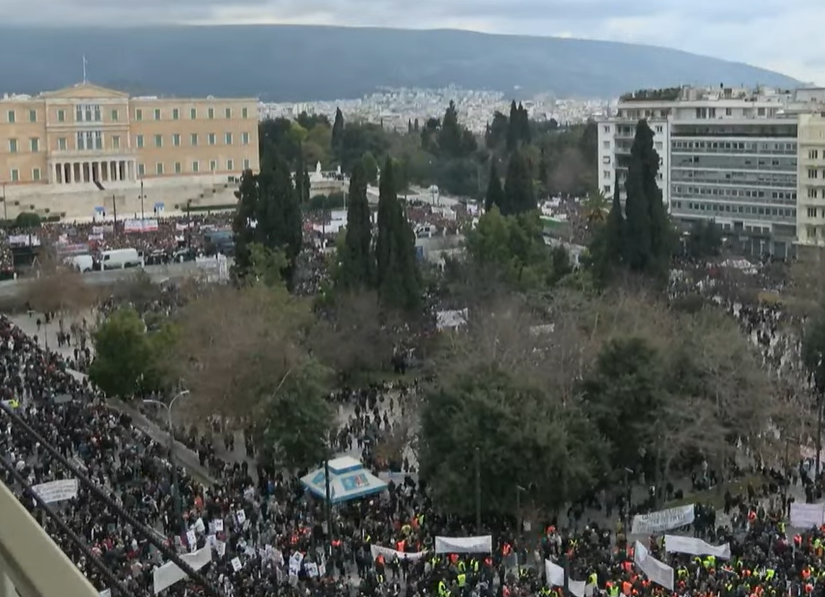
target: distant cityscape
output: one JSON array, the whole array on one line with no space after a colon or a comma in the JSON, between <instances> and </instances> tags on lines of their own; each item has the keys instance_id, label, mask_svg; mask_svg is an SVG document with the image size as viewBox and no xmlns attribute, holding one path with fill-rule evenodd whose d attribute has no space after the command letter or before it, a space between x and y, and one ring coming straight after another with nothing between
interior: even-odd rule
<instances>
[{"instance_id":1,"label":"distant cityscape","mask_svg":"<svg viewBox=\"0 0 825 597\"><path fill-rule=\"evenodd\" d=\"M482 133L496 110L508 115L511 98L500 92L469 90L453 87L438 89L425 89L413 88L387 89L356 99L343 99L331 101L315 101L280 103L260 103L259 110L261 119L283 117L295 118L304 111L309 115L327 115L331 122L338 107L347 119L382 124L388 130L406 130L409 123L418 119L420 126L431 117L442 118L447 106L452 99L456 104L462 124L475 133ZM544 94L520 100L532 119L539 122L554 120L562 125L580 123L592 118L599 119L607 114L609 102L603 99L584 100L560 99L548 94Z\"/></svg>"}]
</instances>

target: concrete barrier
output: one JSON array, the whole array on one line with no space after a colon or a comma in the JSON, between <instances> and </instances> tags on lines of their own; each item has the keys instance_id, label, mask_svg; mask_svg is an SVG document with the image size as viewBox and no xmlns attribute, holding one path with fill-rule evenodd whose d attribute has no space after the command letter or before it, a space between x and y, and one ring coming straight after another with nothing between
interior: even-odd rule
<instances>
[{"instance_id":1,"label":"concrete barrier","mask_svg":"<svg viewBox=\"0 0 825 597\"><path fill-rule=\"evenodd\" d=\"M144 267L143 270L153 282L159 283L169 279L185 278L198 275L204 271L197 263L193 262L174 263L166 265L153 265ZM98 286L110 284L127 279L140 270L136 268L112 270L88 272L83 274L83 278L89 285ZM0 297L13 297L19 294L31 280L31 278L20 278L16 280L0 281Z\"/></svg>"}]
</instances>

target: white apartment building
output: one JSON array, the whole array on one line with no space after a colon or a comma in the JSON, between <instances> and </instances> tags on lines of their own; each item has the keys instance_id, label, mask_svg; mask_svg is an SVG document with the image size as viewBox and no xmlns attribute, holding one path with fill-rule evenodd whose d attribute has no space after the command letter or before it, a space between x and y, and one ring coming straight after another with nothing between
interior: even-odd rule
<instances>
[{"instance_id":1,"label":"white apartment building","mask_svg":"<svg viewBox=\"0 0 825 597\"><path fill-rule=\"evenodd\" d=\"M798 185L797 232L797 249L800 254L814 247L825 247L825 117L821 114L800 114L798 118Z\"/></svg>"},{"instance_id":2,"label":"white apartment building","mask_svg":"<svg viewBox=\"0 0 825 597\"><path fill-rule=\"evenodd\" d=\"M787 94L757 93L742 89L722 88L716 90L684 88L657 103L636 97L626 97L618 104L618 116L600 124L600 152L605 152L608 144L617 149L609 172L605 153L600 154L600 183L604 191L618 166L622 170L624 159L619 150L625 140L618 132L619 121L632 121L634 117L647 118L656 135L661 135L663 149L656 148L661 158L660 185L671 216L679 221L713 220L741 242L745 250L754 254L769 252L782 257L792 252L797 233L797 114L786 113ZM677 90L654 92L660 96ZM614 138L608 138L608 125Z\"/></svg>"},{"instance_id":3,"label":"white apartment building","mask_svg":"<svg viewBox=\"0 0 825 597\"><path fill-rule=\"evenodd\" d=\"M624 185L630 156L630 151L634 140L636 127L640 119L647 119L654 134L654 147L660 156L659 183L665 205L669 207L669 118L673 103L669 100L634 100L621 102L615 115L598 122L599 170L599 187L606 197L612 198L616 181L616 172L619 171L619 184Z\"/></svg>"}]
</instances>

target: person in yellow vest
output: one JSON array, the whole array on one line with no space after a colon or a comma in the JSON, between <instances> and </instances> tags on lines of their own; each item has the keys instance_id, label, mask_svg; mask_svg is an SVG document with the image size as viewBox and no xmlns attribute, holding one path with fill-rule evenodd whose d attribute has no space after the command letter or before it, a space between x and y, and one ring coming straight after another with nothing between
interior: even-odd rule
<instances>
[{"instance_id":1,"label":"person in yellow vest","mask_svg":"<svg viewBox=\"0 0 825 597\"><path fill-rule=\"evenodd\" d=\"M466 583L466 577L467 577L466 573L462 572L461 572L457 575L457 579L458 587L461 588L465 587Z\"/></svg>"},{"instance_id":2,"label":"person in yellow vest","mask_svg":"<svg viewBox=\"0 0 825 597\"><path fill-rule=\"evenodd\" d=\"M439 597L444 597L449 594L449 591L444 580L440 580L438 584L438 591Z\"/></svg>"}]
</instances>

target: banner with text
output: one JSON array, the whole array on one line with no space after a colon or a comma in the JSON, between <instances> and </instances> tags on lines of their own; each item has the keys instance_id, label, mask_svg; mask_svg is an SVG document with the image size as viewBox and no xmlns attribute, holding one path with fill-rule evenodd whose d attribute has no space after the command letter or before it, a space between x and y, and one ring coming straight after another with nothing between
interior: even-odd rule
<instances>
[{"instance_id":1,"label":"banner with text","mask_svg":"<svg viewBox=\"0 0 825 597\"><path fill-rule=\"evenodd\" d=\"M71 479L69 480L61 480L49 482L33 486L32 489L42 500L48 504L54 503L74 498L78 493L78 479Z\"/></svg>"},{"instance_id":2,"label":"banner with text","mask_svg":"<svg viewBox=\"0 0 825 597\"><path fill-rule=\"evenodd\" d=\"M124 221L124 232L129 233L157 232L159 227L157 219L144 219L140 220L134 219L128 219Z\"/></svg>"},{"instance_id":3,"label":"banner with text","mask_svg":"<svg viewBox=\"0 0 825 597\"><path fill-rule=\"evenodd\" d=\"M643 515L638 515L634 516L632 524L632 534L648 534L657 533L684 526L693 522L695 517L694 504L688 505L655 512Z\"/></svg>"},{"instance_id":4,"label":"banner with text","mask_svg":"<svg viewBox=\"0 0 825 597\"><path fill-rule=\"evenodd\" d=\"M402 560L416 561L425 556L427 552L412 552L414 553L403 552L380 546L375 545L371 545L370 548L372 559L375 560L379 555L383 555L385 559L391 561L396 557Z\"/></svg>"},{"instance_id":5,"label":"banner with text","mask_svg":"<svg viewBox=\"0 0 825 597\"><path fill-rule=\"evenodd\" d=\"M666 552L684 553L697 556L706 555L711 555L721 559L727 560L731 558L730 544L728 543L718 546L711 545L700 539L692 537L671 535L665 535L665 548Z\"/></svg>"},{"instance_id":6,"label":"banner with text","mask_svg":"<svg viewBox=\"0 0 825 597\"><path fill-rule=\"evenodd\" d=\"M463 537L436 537L435 542L435 554L450 553L492 553L492 535L485 536Z\"/></svg>"},{"instance_id":7,"label":"banner with text","mask_svg":"<svg viewBox=\"0 0 825 597\"><path fill-rule=\"evenodd\" d=\"M634 562L648 578L651 582L655 582L673 592L674 580L674 572L673 568L656 559L650 555L647 548L638 541L636 541L634 551Z\"/></svg>"},{"instance_id":8,"label":"banner with text","mask_svg":"<svg viewBox=\"0 0 825 597\"><path fill-rule=\"evenodd\" d=\"M547 581L550 586L564 587L565 573L562 567L547 559L545 565ZM576 597L585 597L586 584L585 581L575 581L570 578L568 585L569 591Z\"/></svg>"},{"instance_id":9,"label":"banner with text","mask_svg":"<svg viewBox=\"0 0 825 597\"><path fill-rule=\"evenodd\" d=\"M811 504L792 502L790 510L790 521L792 526L802 528L818 527L825 524L825 504Z\"/></svg>"}]
</instances>

